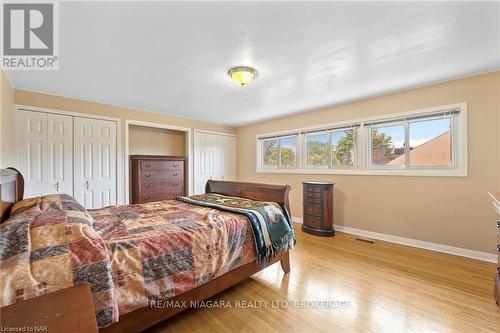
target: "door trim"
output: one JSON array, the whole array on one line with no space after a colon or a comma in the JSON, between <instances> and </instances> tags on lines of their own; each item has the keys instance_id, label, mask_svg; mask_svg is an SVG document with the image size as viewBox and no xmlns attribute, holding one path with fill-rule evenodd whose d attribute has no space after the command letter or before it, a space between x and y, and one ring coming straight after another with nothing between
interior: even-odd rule
<instances>
[{"instance_id":1,"label":"door trim","mask_svg":"<svg viewBox=\"0 0 500 333\"><path fill-rule=\"evenodd\" d=\"M236 138L237 135L232 133L218 132L214 131L210 131L198 129L194 129L194 133L203 133L219 135L234 137Z\"/></svg>"},{"instance_id":2,"label":"door trim","mask_svg":"<svg viewBox=\"0 0 500 333\"><path fill-rule=\"evenodd\" d=\"M122 146L121 141L121 119L119 118L89 114L77 112L55 109L32 106L29 105L15 104L15 125L17 130L18 122L19 110L48 113L93 119L113 121L116 122L116 176L117 204L125 204L125 192L123 187L124 183L122 180L127 177L124 177ZM19 161L18 150L16 149L16 164L19 165ZM16 133L15 140L16 147L18 143L18 137L19 133Z\"/></svg>"},{"instance_id":3,"label":"door trim","mask_svg":"<svg viewBox=\"0 0 500 333\"><path fill-rule=\"evenodd\" d=\"M187 177L188 187L188 195L192 195L193 191L194 181L193 154L192 129L187 127L182 127L165 124L139 121L130 119L125 119L125 145L124 158L125 192L125 204L129 204L130 200L129 159L130 154L129 151L129 130L131 125L154 128L166 129L185 132L187 136L186 145L186 150L187 154L186 158L188 166L188 173Z\"/></svg>"}]
</instances>

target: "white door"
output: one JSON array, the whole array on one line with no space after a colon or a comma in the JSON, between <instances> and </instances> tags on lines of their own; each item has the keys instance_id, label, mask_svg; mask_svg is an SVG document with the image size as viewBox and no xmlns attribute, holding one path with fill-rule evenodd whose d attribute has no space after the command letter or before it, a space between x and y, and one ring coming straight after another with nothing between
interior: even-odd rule
<instances>
[{"instance_id":1,"label":"white door","mask_svg":"<svg viewBox=\"0 0 500 333\"><path fill-rule=\"evenodd\" d=\"M195 132L194 143L195 156L194 157L194 168L195 186L194 193L199 194L204 193L206 182L211 179L218 180L235 180L236 158L236 138L233 136L223 135L201 132Z\"/></svg>"},{"instance_id":2,"label":"white door","mask_svg":"<svg viewBox=\"0 0 500 333\"><path fill-rule=\"evenodd\" d=\"M85 208L94 209L116 204L116 123L111 121L98 120L94 119L74 117L74 195L82 204Z\"/></svg>"},{"instance_id":3,"label":"white door","mask_svg":"<svg viewBox=\"0 0 500 333\"><path fill-rule=\"evenodd\" d=\"M25 192L24 196L28 198L46 194L49 186L47 163L47 114L45 113L20 110L18 114L18 161L19 171L24 175L25 185Z\"/></svg>"},{"instance_id":4,"label":"white door","mask_svg":"<svg viewBox=\"0 0 500 333\"><path fill-rule=\"evenodd\" d=\"M96 120L96 129L97 135L96 150L96 155L95 160L96 164L95 183L94 189L95 197L94 206L97 208L103 207L111 205L116 205L117 192L117 160L116 143L117 135L116 122L108 121Z\"/></svg>"},{"instance_id":5,"label":"white door","mask_svg":"<svg viewBox=\"0 0 500 333\"><path fill-rule=\"evenodd\" d=\"M73 194L72 167L72 117L63 115L50 114L42 112L20 110L18 114L18 159L20 171L25 175L25 197L30 197L56 193L62 193Z\"/></svg>"},{"instance_id":6,"label":"white door","mask_svg":"<svg viewBox=\"0 0 500 333\"><path fill-rule=\"evenodd\" d=\"M71 116L47 114L47 148L48 156L47 160L48 168L48 175L50 186L48 193L65 193L73 196L73 120Z\"/></svg>"},{"instance_id":7,"label":"white door","mask_svg":"<svg viewBox=\"0 0 500 333\"><path fill-rule=\"evenodd\" d=\"M219 174L218 179L227 180L235 180L236 172L236 139L234 136L224 135L217 135L217 152L219 165Z\"/></svg>"},{"instance_id":8,"label":"white door","mask_svg":"<svg viewBox=\"0 0 500 333\"><path fill-rule=\"evenodd\" d=\"M216 168L217 170L216 161L216 136L213 134L199 132L195 132L194 139L194 148L195 152L194 161L194 176L195 180L194 185L194 194L198 194L205 193L205 188L206 182L210 179L216 179Z\"/></svg>"}]
</instances>

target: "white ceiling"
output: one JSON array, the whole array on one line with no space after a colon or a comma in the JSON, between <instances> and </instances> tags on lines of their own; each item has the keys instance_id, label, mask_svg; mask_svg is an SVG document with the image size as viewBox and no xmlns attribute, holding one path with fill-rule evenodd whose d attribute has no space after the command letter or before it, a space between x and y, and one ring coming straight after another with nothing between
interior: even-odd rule
<instances>
[{"instance_id":1,"label":"white ceiling","mask_svg":"<svg viewBox=\"0 0 500 333\"><path fill-rule=\"evenodd\" d=\"M260 2L176 3L154 2L62 2L60 6L60 69L56 71L24 72L7 72L16 88L36 91L231 125L241 125L421 85L474 74L500 68L500 3L444 2L370 2L264 3ZM259 71L259 78L248 87L239 87L227 77L227 70L234 65L250 65Z\"/></svg>"}]
</instances>

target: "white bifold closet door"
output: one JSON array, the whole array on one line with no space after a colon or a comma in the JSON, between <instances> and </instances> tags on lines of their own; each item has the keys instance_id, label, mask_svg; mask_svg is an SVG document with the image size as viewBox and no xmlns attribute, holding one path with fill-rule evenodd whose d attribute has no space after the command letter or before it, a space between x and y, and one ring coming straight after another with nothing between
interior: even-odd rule
<instances>
[{"instance_id":1,"label":"white bifold closet door","mask_svg":"<svg viewBox=\"0 0 500 333\"><path fill-rule=\"evenodd\" d=\"M236 158L236 140L235 136L202 132L196 131L194 137L194 149L195 153L194 160L194 193L199 194L204 193L206 182L211 179L218 180L235 180Z\"/></svg>"},{"instance_id":2,"label":"white bifold closet door","mask_svg":"<svg viewBox=\"0 0 500 333\"><path fill-rule=\"evenodd\" d=\"M111 121L74 117L74 196L88 209L95 209L110 205L116 205L116 123Z\"/></svg>"},{"instance_id":3,"label":"white bifold closet door","mask_svg":"<svg viewBox=\"0 0 500 333\"><path fill-rule=\"evenodd\" d=\"M217 160L219 173L217 179L224 180L235 180L236 176L236 137L227 135L216 135L217 145L217 152L218 156Z\"/></svg>"},{"instance_id":4,"label":"white bifold closet door","mask_svg":"<svg viewBox=\"0 0 500 333\"><path fill-rule=\"evenodd\" d=\"M73 196L73 170L72 166L73 158L72 145L73 147L72 116L19 110L18 117L18 156L19 168L25 179L25 197L30 197L56 193L65 193Z\"/></svg>"}]
</instances>

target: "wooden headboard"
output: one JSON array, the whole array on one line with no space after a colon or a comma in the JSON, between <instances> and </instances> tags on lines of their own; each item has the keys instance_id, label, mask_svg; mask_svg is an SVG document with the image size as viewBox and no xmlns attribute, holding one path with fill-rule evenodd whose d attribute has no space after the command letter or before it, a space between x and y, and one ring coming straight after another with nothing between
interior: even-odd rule
<instances>
[{"instance_id":1,"label":"wooden headboard","mask_svg":"<svg viewBox=\"0 0 500 333\"><path fill-rule=\"evenodd\" d=\"M291 189L290 185L258 183L226 181L209 180L206 185L205 192L208 193L216 193L231 196L243 197L254 200L265 201L272 201L277 203L286 208L289 214L291 214L289 202L289 193Z\"/></svg>"},{"instance_id":2,"label":"wooden headboard","mask_svg":"<svg viewBox=\"0 0 500 333\"><path fill-rule=\"evenodd\" d=\"M24 179L21 173L17 170L13 168L8 168L6 169L0 169L0 223L4 222L8 218L13 205L17 202L23 199L24 191Z\"/></svg>"},{"instance_id":3,"label":"wooden headboard","mask_svg":"<svg viewBox=\"0 0 500 333\"><path fill-rule=\"evenodd\" d=\"M289 200L290 185L258 183L227 181L223 181L209 180L206 185L205 193L216 193L230 196L234 196L246 198L254 200L276 202L281 206L286 208L289 214L291 214ZM9 216L12 206L17 202L23 199L24 191L24 179L21 173L17 170L13 168L0 169L0 196L1 208L0 223L6 220Z\"/></svg>"}]
</instances>

